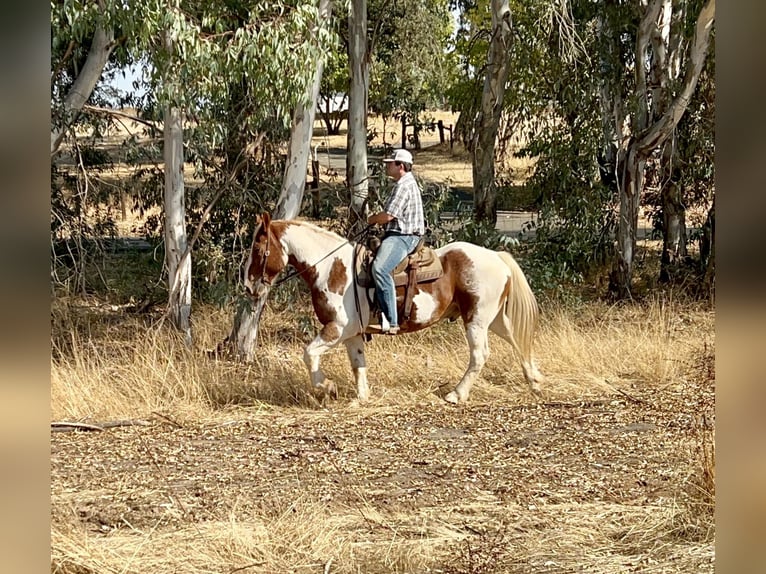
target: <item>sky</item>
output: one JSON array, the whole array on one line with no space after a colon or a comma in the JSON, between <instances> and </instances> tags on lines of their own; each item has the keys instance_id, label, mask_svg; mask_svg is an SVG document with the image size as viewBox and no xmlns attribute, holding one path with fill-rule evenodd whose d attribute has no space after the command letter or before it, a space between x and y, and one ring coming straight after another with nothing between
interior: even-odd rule
<instances>
[{"instance_id":1,"label":"sky","mask_svg":"<svg viewBox=\"0 0 766 574\"><path fill-rule=\"evenodd\" d=\"M114 87L123 92L134 92L133 81L142 77L142 72L140 67L136 66L125 67L124 70L125 77L121 74L117 73L111 83ZM144 91L141 90L138 95L143 95Z\"/></svg>"}]
</instances>

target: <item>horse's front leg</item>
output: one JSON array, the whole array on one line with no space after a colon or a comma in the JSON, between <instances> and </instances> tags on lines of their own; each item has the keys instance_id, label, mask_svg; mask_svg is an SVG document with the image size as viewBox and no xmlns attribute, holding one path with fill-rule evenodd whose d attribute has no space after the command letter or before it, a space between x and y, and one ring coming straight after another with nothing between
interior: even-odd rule
<instances>
[{"instance_id":1,"label":"horse's front leg","mask_svg":"<svg viewBox=\"0 0 766 574\"><path fill-rule=\"evenodd\" d=\"M304 362L308 368L311 382L314 390L322 395L326 394L330 394L337 399L337 391L335 385L332 381L325 381L326 377L320 368L320 356L339 343L342 330L335 322L329 322L324 326L320 332L304 350Z\"/></svg>"},{"instance_id":2,"label":"horse's front leg","mask_svg":"<svg viewBox=\"0 0 766 574\"><path fill-rule=\"evenodd\" d=\"M353 370L354 376L357 386L357 395L359 402L366 402L369 398L369 388L367 378L367 374L364 343L363 335L357 335L346 340L345 343L349 359Z\"/></svg>"}]
</instances>

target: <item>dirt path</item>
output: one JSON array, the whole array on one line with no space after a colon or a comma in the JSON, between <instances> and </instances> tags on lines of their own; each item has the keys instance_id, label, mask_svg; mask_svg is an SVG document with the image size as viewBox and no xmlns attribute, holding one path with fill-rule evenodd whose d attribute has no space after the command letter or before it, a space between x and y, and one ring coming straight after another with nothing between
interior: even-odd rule
<instances>
[{"instance_id":1,"label":"dirt path","mask_svg":"<svg viewBox=\"0 0 766 574\"><path fill-rule=\"evenodd\" d=\"M478 572L633 572L654 563L663 572L713 572L713 544L696 541L695 531L676 538L657 526L675 520L693 491L695 430L702 417L713 417L699 405L712 405L709 389L689 388L662 391L643 402L611 397L583 402L505 406L485 403L456 408L435 401L405 409L353 407L339 403L329 410L305 411L279 408L268 414L236 409L216 423L175 426L158 421L154 427L118 428L96 433L54 433L51 440L52 522L55 528L75 521L104 544L119 532L147 532L161 524L165 531L231 520L248 523L266 515L278 516L293 505L319 505L327 515L351 517L343 535L357 545L357 558L365 563L363 548L392 544L432 544L443 551L466 541L494 556L495 567ZM335 564L341 572L354 571L353 564ZM658 530L644 539L646 528Z\"/></svg>"}]
</instances>

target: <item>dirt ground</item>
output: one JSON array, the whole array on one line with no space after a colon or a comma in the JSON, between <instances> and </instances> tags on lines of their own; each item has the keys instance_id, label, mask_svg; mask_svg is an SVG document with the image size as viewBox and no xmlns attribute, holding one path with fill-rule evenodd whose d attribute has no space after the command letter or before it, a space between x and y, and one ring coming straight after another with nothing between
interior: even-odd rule
<instances>
[{"instance_id":1,"label":"dirt ground","mask_svg":"<svg viewBox=\"0 0 766 574\"><path fill-rule=\"evenodd\" d=\"M319 410L237 408L214 422L178 424L166 417L150 417L151 425L113 428L100 432L54 432L51 437L52 526L79 523L90 539L107 541L121 533L171 531L196 525L197 536L204 537L203 524L229 521L234 514L241 523L312 503L332 515L353 516L353 522L335 534L355 547L361 566L336 561L332 571L527 572L714 572L714 547L692 509L699 470L699 431L708 432L713 424L713 381L706 385L691 384L662 389L647 396L620 394L585 401L527 402L516 405L477 403L455 408L433 396L408 408L360 407L341 401ZM443 554L426 569L373 568L362 556L376 545L423 545L426 540ZM180 558L172 571L208 570ZM81 572L57 561L53 559L60 572ZM240 564L230 564L211 571L233 572ZM254 565L247 572L271 571Z\"/></svg>"}]
</instances>

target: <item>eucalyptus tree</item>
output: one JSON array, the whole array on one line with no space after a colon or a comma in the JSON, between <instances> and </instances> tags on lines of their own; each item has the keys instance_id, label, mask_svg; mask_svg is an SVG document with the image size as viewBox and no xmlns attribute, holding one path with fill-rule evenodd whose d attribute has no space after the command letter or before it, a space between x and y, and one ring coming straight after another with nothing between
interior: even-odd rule
<instances>
[{"instance_id":1,"label":"eucalyptus tree","mask_svg":"<svg viewBox=\"0 0 766 574\"><path fill-rule=\"evenodd\" d=\"M51 53L51 82L52 98L51 121L51 156L58 151L67 131L72 125L96 87L115 47L114 23L110 21L109 7L104 0L80 4L51 1L52 48Z\"/></svg>"},{"instance_id":2,"label":"eucalyptus tree","mask_svg":"<svg viewBox=\"0 0 766 574\"><path fill-rule=\"evenodd\" d=\"M665 235L665 254L682 246L681 239L668 233L682 228L682 209L691 197L688 189L679 189L691 162L669 152L685 139L679 135L679 123L690 101L694 103L693 117L705 122L698 109L711 106L709 102L694 100L695 86L708 56L708 45L714 17L715 0L622 0L617 2L573 0L566 2L534 2L512 3L514 40L500 133L517 136L524 144L517 154L535 159L534 171L525 188L537 196L542 211L536 253L546 253L550 263L542 270L551 278L583 277L589 266L608 266L611 292L619 297L629 297L639 209L656 200ZM457 45L466 62L464 79L451 98L462 112L458 124L464 141L473 142L479 113L479 81L482 55L489 49L488 14L481 6L463 12L463 34ZM660 199L646 192L647 176L652 187L663 192ZM697 134L710 141L712 130ZM693 129L691 124L680 124L680 130Z\"/></svg>"},{"instance_id":3,"label":"eucalyptus tree","mask_svg":"<svg viewBox=\"0 0 766 574\"><path fill-rule=\"evenodd\" d=\"M286 166L279 197L274 215L279 219L294 219L299 213L305 187L307 166L309 161L311 141L324 64L324 55L318 52L313 59L313 68L310 80L305 89L304 98L296 103L292 116L292 121ZM328 29L332 11L332 0L320 0L314 26L318 29Z\"/></svg>"},{"instance_id":4,"label":"eucalyptus tree","mask_svg":"<svg viewBox=\"0 0 766 574\"><path fill-rule=\"evenodd\" d=\"M613 99L614 132L619 136L614 143L617 150L616 177L619 199L619 215L615 256L610 278L610 292L620 298L630 297L639 211L645 184L647 161L656 153L662 154L662 146L672 137L692 98L707 56L715 15L715 1L652 0L644 6L638 7L639 20L631 60L634 84L630 108L624 105L620 99ZM622 127L627 124L627 134ZM671 156L665 155L666 162Z\"/></svg>"},{"instance_id":5,"label":"eucalyptus tree","mask_svg":"<svg viewBox=\"0 0 766 574\"><path fill-rule=\"evenodd\" d=\"M277 3L259 4L232 2L177 2L173 5L158 3L153 6L164 28L165 46L149 35L143 47L152 57L156 74L151 78L160 102L164 102L171 125L175 123L175 114L194 115L200 136L213 150L222 143L223 135L216 117L218 105L230 100L229 90L245 77L247 91L270 104L255 111L249 119L252 124L259 120L263 124L276 121L287 127L294 108L302 104L309 85L313 85L313 70L305 68L305 61L314 61L324 48L317 6L306 4ZM172 144L166 139L166 256L171 273L169 279L169 311L179 328L188 331L188 325L182 321L190 315L185 309L190 305L191 243L186 241L183 222L186 218L183 199L183 160L178 139ZM180 132L170 130L165 132L179 137ZM305 162L300 176L305 180ZM295 177L285 179L286 187ZM172 155L167 147L178 151Z\"/></svg>"},{"instance_id":6,"label":"eucalyptus tree","mask_svg":"<svg viewBox=\"0 0 766 574\"><path fill-rule=\"evenodd\" d=\"M370 83L369 104L371 111L380 115L386 120L404 117L407 123L419 125L421 113L429 108L442 107L446 102L445 94L456 75L454 55L451 46L454 29L449 0L401 0L393 3L383 0L369 5L370 35Z\"/></svg>"},{"instance_id":7,"label":"eucalyptus tree","mask_svg":"<svg viewBox=\"0 0 766 574\"><path fill-rule=\"evenodd\" d=\"M182 181L183 155L179 152L188 142L179 142L181 120L194 119L194 123L184 122L184 135L194 133L197 149L218 150L228 135L226 124L219 112L231 98L233 86L242 86L243 77L247 95L262 105L249 109L247 124L254 145L266 137L279 138L289 132L294 109L305 104L309 86L313 86L317 59L324 55L333 37L322 24L318 3L280 2L258 3L216 0L179 1L145 0L129 4L104 0L103 4L80 2L52 2L53 55L66 54L65 45L80 42L87 47L94 33L103 25L108 36L109 24L119 28L122 45L131 58L147 62L149 92L160 108L175 112L168 124L173 143L167 147L167 173L177 175L176 181ZM188 223L182 186L167 184L165 203L175 214L171 226L181 234ZM167 250L170 268L182 269L185 277L193 241L178 240L179 249ZM52 118L62 117L66 120L75 115L57 103L67 93L62 89L52 89ZM170 302L174 301L180 286L185 293L186 279L178 280L172 274L169 278ZM207 169L215 169L217 164L197 154ZM210 199L211 203L219 198L223 187ZM203 219L209 215L211 209L205 209Z\"/></svg>"},{"instance_id":8,"label":"eucalyptus tree","mask_svg":"<svg viewBox=\"0 0 766 574\"><path fill-rule=\"evenodd\" d=\"M319 52L313 57L313 70L310 81L306 86L303 100L297 102L293 112L287 160L279 197L274 213L276 219L293 219L299 214L305 187L307 165L309 160L310 147L324 64L324 55ZM233 328L228 340L236 343L237 355L249 362L254 358L261 308L253 310L249 305L242 305L235 316ZM313 24L316 32L328 29L332 11L332 0L320 0Z\"/></svg>"},{"instance_id":9,"label":"eucalyptus tree","mask_svg":"<svg viewBox=\"0 0 766 574\"><path fill-rule=\"evenodd\" d=\"M499 161L498 141L503 120L508 121L516 128L522 123L515 118L523 116L527 123L535 118L512 111L519 101L519 92L540 82L539 76L548 72L530 67L541 45L548 50L553 39L564 38L569 10L569 0L525 2L498 0L458 1L460 19L456 41L456 52L461 61L462 77L450 88L450 102L460 113L456 126L456 136L464 142L471 153L474 196L474 218L479 222L496 223L497 212L496 166Z\"/></svg>"},{"instance_id":10,"label":"eucalyptus tree","mask_svg":"<svg viewBox=\"0 0 766 574\"><path fill-rule=\"evenodd\" d=\"M443 94L451 77L451 57L447 50L452 29L447 0L404 0L392 3L386 0L377 0L368 4L367 0L352 0L349 18L348 54L350 75L348 149L347 169L351 201L351 232L358 230L354 223L363 224L366 220L368 194L367 117L370 111L379 114L383 120L383 143L387 144L387 123L396 118L415 126L416 138L420 125L420 114L429 107L440 106L444 103Z\"/></svg>"}]
</instances>

